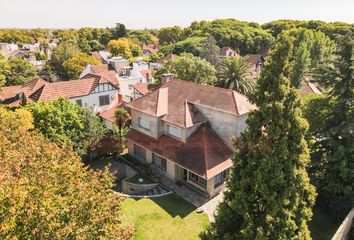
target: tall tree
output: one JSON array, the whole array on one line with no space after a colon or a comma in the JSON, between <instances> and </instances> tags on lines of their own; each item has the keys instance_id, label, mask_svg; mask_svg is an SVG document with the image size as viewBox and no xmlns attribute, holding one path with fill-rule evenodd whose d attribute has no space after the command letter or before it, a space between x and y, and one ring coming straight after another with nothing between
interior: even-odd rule
<instances>
[{"instance_id":1,"label":"tall tree","mask_svg":"<svg viewBox=\"0 0 354 240\"><path fill-rule=\"evenodd\" d=\"M122 225L120 217L120 204L123 199L111 191L114 181L108 171L96 172L85 167L79 158L69 149L61 148L54 144L36 131L29 131L33 120L30 113L26 110L20 109L13 112L0 107L0 161L1 165L0 184L0 239L7 239L113 239L126 240L131 239L133 230Z\"/></svg>"},{"instance_id":2,"label":"tall tree","mask_svg":"<svg viewBox=\"0 0 354 240\"><path fill-rule=\"evenodd\" d=\"M36 78L37 74L36 70L32 64L25 60L21 58L13 58L8 61L8 63L10 70L9 74L6 77L6 85L9 86L23 84Z\"/></svg>"},{"instance_id":3,"label":"tall tree","mask_svg":"<svg viewBox=\"0 0 354 240\"><path fill-rule=\"evenodd\" d=\"M10 67L8 63L3 57L4 56L0 55L0 87L5 85L6 83L6 78L10 73Z\"/></svg>"},{"instance_id":4,"label":"tall tree","mask_svg":"<svg viewBox=\"0 0 354 240\"><path fill-rule=\"evenodd\" d=\"M117 141L117 151L118 153L122 153L124 149L125 145L124 142L125 142L124 138L127 133L129 129L130 121L130 116L126 110L122 108L118 108L116 112L115 111L115 116L116 120L115 125L113 128Z\"/></svg>"},{"instance_id":5,"label":"tall tree","mask_svg":"<svg viewBox=\"0 0 354 240\"><path fill-rule=\"evenodd\" d=\"M251 80L250 71L248 66L244 59L241 57L239 58L226 58L221 62L219 67L217 77L218 75L218 80L217 85L226 88L232 89L246 95L250 95L254 92L256 83L255 80Z\"/></svg>"},{"instance_id":6,"label":"tall tree","mask_svg":"<svg viewBox=\"0 0 354 240\"><path fill-rule=\"evenodd\" d=\"M216 66L218 65L220 61L220 56L219 58L220 53L220 49L218 46L216 41L214 37L210 35L207 39L203 44L202 46L202 50L200 52L200 56L203 60L204 59L213 65Z\"/></svg>"},{"instance_id":7,"label":"tall tree","mask_svg":"<svg viewBox=\"0 0 354 240\"><path fill-rule=\"evenodd\" d=\"M320 197L337 213L342 213L346 211L354 205L354 110L354 41L353 35L348 35L337 38L337 57L334 61L315 70L315 77L321 84L329 89L329 93L326 101L332 103L329 109L329 116L322 127L323 131L319 139L323 150L322 161L324 168L323 174L320 180Z\"/></svg>"},{"instance_id":8,"label":"tall tree","mask_svg":"<svg viewBox=\"0 0 354 240\"><path fill-rule=\"evenodd\" d=\"M112 30L112 37L113 39L117 39L125 37L127 37L127 31L125 25L121 23L116 23L115 29L114 27Z\"/></svg>"},{"instance_id":9,"label":"tall tree","mask_svg":"<svg viewBox=\"0 0 354 240\"><path fill-rule=\"evenodd\" d=\"M121 56L127 59L131 59L133 57L132 52L130 48L130 44L129 39L125 38L121 38L117 40L112 40L107 44L107 48L112 55L115 56Z\"/></svg>"},{"instance_id":10,"label":"tall tree","mask_svg":"<svg viewBox=\"0 0 354 240\"><path fill-rule=\"evenodd\" d=\"M233 159L233 166L224 200L218 209L215 223L207 233L203 235L204 239L287 239L311 239L307 224L312 215L311 209L315 200L315 188L310 184L306 168L309 158L306 142L304 136L307 126L306 120L302 118L297 90L292 87L289 80L282 74L288 70L289 60L293 45L293 39L287 35L282 35L269 57L259 80L259 86L253 98L258 109L250 113L247 121L248 127L235 142L236 153Z\"/></svg>"}]
</instances>

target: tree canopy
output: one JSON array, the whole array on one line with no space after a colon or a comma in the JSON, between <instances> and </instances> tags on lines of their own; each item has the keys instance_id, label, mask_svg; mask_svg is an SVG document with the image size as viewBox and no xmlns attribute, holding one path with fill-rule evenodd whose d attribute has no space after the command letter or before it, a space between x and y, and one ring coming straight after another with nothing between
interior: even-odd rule
<instances>
[{"instance_id":1,"label":"tree canopy","mask_svg":"<svg viewBox=\"0 0 354 240\"><path fill-rule=\"evenodd\" d=\"M203 239L311 239L307 224L310 220L312 215L311 210L315 201L315 189L309 182L309 178L306 169L309 159L307 144L304 138L308 124L302 116L297 90L291 86L290 81L282 74L287 71L293 46L293 38L287 35L282 35L269 57L258 83L258 88L253 98L254 102L259 108L249 114L247 122L248 127L239 137L234 140L236 151L233 161L233 168L228 182L224 200L218 208L216 219L209 232L203 235Z\"/></svg>"},{"instance_id":2,"label":"tree canopy","mask_svg":"<svg viewBox=\"0 0 354 240\"><path fill-rule=\"evenodd\" d=\"M122 225L120 218L120 204L123 199L110 190L113 185L114 180L107 170L102 172L95 172L85 167L80 159L69 149L59 147L49 141L36 131L30 131L33 120L30 113L22 108L13 112L0 107L0 161L1 165L0 184L0 239L7 239L114 239L127 240L132 238L133 230Z\"/></svg>"},{"instance_id":3,"label":"tree canopy","mask_svg":"<svg viewBox=\"0 0 354 240\"><path fill-rule=\"evenodd\" d=\"M106 129L98 116L97 116L88 109L83 108L76 104L64 99L59 99L59 100L31 103L25 107L32 112L34 120L34 126L43 134L50 139L54 140L60 146L72 146L77 153L83 157L95 149L100 141L105 135Z\"/></svg>"},{"instance_id":4,"label":"tree canopy","mask_svg":"<svg viewBox=\"0 0 354 240\"><path fill-rule=\"evenodd\" d=\"M12 58L8 60L8 65L7 67L5 62L1 63L0 61L0 69L3 68L0 71L0 75L4 74L6 78L6 84L7 86L20 85L30 81L36 78L37 74L36 70L32 64L25 60L21 58Z\"/></svg>"},{"instance_id":5,"label":"tree canopy","mask_svg":"<svg viewBox=\"0 0 354 240\"><path fill-rule=\"evenodd\" d=\"M100 63L98 60L93 57L88 55L85 53L77 53L63 63L63 69L65 73L65 79L78 79L80 75L88 64L95 65Z\"/></svg>"},{"instance_id":6,"label":"tree canopy","mask_svg":"<svg viewBox=\"0 0 354 240\"><path fill-rule=\"evenodd\" d=\"M156 73L155 77L160 78L162 74L166 73L170 73L174 74L176 78L183 80L194 81L194 82L210 84L214 83L216 80L216 71L214 67L208 62L198 57L196 57L189 53L183 53L175 59L167 61Z\"/></svg>"}]
</instances>

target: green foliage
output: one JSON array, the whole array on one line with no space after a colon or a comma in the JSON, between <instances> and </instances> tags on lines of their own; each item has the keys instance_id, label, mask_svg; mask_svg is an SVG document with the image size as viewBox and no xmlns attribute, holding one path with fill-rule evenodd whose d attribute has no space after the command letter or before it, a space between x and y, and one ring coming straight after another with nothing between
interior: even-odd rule
<instances>
[{"instance_id":1,"label":"green foliage","mask_svg":"<svg viewBox=\"0 0 354 240\"><path fill-rule=\"evenodd\" d=\"M217 85L225 88L232 89L241 93L249 96L254 92L256 83L255 80L250 79L250 73L249 68L245 60L241 57L239 58L225 58L220 64L217 75L218 79Z\"/></svg>"},{"instance_id":2,"label":"green foliage","mask_svg":"<svg viewBox=\"0 0 354 240\"><path fill-rule=\"evenodd\" d=\"M5 73L9 74L4 76L6 76L6 85L9 86L16 85L20 85L30 81L36 78L37 74L36 70L32 64L25 60L21 58L13 58L8 61L8 69L6 68L6 64L3 63L5 67Z\"/></svg>"},{"instance_id":3,"label":"green foliage","mask_svg":"<svg viewBox=\"0 0 354 240\"><path fill-rule=\"evenodd\" d=\"M145 44L157 44L158 42L158 38L151 33L150 31L146 30L130 30L128 33L128 37L131 39L133 39Z\"/></svg>"},{"instance_id":4,"label":"green foliage","mask_svg":"<svg viewBox=\"0 0 354 240\"><path fill-rule=\"evenodd\" d=\"M195 56L199 56L201 53L203 49L203 45L206 40L206 38L202 37L191 37L184 40L180 41L175 44L174 43L173 51L171 51L175 54L179 54L178 55L185 52L186 53L190 53L194 55Z\"/></svg>"},{"instance_id":5,"label":"green foliage","mask_svg":"<svg viewBox=\"0 0 354 240\"><path fill-rule=\"evenodd\" d=\"M125 25L120 23L116 23L115 29L114 27L112 30L112 37L113 39L117 39L127 37L127 31Z\"/></svg>"},{"instance_id":6,"label":"green foliage","mask_svg":"<svg viewBox=\"0 0 354 240\"><path fill-rule=\"evenodd\" d=\"M130 46L131 52L133 57L138 57L143 55L143 52L141 47L137 44L131 44Z\"/></svg>"},{"instance_id":7,"label":"green foliage","mask_svg":"<svg viewBox=\"0 0 354 240\"><path fill-rule=\"evenodd\" d=\"M32 29L28 30L22 29L1 29L0 32L0 42L13 43L19 44L20 45L29 43L33 43L38 39L43 38L47 38L48 32L47 34L47 30L41 29Z\"/></svg>"},{"instance_id":8,"label":"green foliage","mask_svg":"<svg viewBox=\"0 0 354 240\"><path fill-rule=\"evenodd\" d=\"M217 43L214 37L212 36L208 36L207 40L202 44L202 48L199 55L202 59L204 59L210 63L215 66L218 66L220 59L219 54L220 56L220 49L217 45Z\"/></svg>"},{"instance_id":9,"label":"green foliage","mask_svg":"<svg viewBox=\"0 0 354 240\"><path fill-rule=\"evenodd\" d=\"M216 80L216 71L214 67L208 62L198 57L196 57L189 53L183 53L174 60L170 60L164 63L163 67L158 70L155 75L156 78L161 78L161 75L165 73L170 73L174 74L176 78L183 80L194 81L194 82L210 84L214 83Z\"/></svg>"},{"instance_id":10,"label":"green foliage","mask_svg":"<svg viewBox=\"0 0 354 240\"><path fill-rule=\"evenodd\" d=\"M52 53L50 61L46 64L46 68L48 68L50 72L56 73L59 76L63 79L65 79L66 78L66 74L63 65L64 63L75 55L80 53L80 52L79 48L75 45L71 43L62 43L55 48Z\"/></svg>"},{"instance_id":11,"label":"green foliage","mask_svg":"<svg viewBox=\"0 0 354 240\"><path fill-rule=\"evenodd\" d=\"M118 108L116 112L115 111L115 116L116 120L115 125L113 128L113 131L115 136L118 143L117 150L117 152L121 154L123 151L125 146L124 142L125 142L124 136L128 133L129 127L131 123L130 120L130 116L126 110L122 108Z\"/></svg>"},{"instance_id":12,"label":"green foliage","mask_svg":"<svg viewBox=\"0 0 354 240\"><path fill-rule=\"evenodd\" d=\"M271 43L275 39L265 30L264 30L257 24L249 22L240 21L233 19L220 19L209 22L205 21L193 22L189 28L184 31L189 32L189 36L197 36L201 37L211 35L215 38L217 42L219 47L230 47L235 50L242 54L251 53L258 53Z\"/></svg>"},{"instance_id":13,"label":"green foliage","mask_svg":"<svg viewBox=\"0 0 354 240\"><path fill-rule=\"evenodd\" d=\"M350 209L354 204L354 102L354 44L353 35L349 35L337 37L337 45L336 58L331 62L323 65L316 69L314 75L317 81L323 86L327 87L329 91L326 101L331 102L328 108L328 118L322 122L321 131L318 138L323 151L321 160L324 166L323 175L320 176L320 196L331 209L337 213L344 213ZM316 122L318 123L323 119L319 118Z\"/></svg>"},{"instance_id":14,"label":"green foliage","mask_svg":"<svg viewBox=\"0 0 354 240\"><path fill-rule=\"evenodd\" d=\"M82 156L94 150L100 140L105 134L106 130L99 117L92 113L89 109L85 109L76 104L72 103L65 99L58 99L60 100L41 102L35 102L25 106L33 113L35 129L36 128L47 137L58 143L59 145L64 147L72 145L77 153Z\"/></svg>"},{"instance_id":15,"label":"green foliage","mask_svg":"<svg viewBox=\"0 0 354 240\"><path fill-rule=\"evenodd\" d=\"M178 26L173 26L175 27L170 27L162 28L159 30L158 35L159 43L162 44L169 44L173 43L173 44L181 40L182 38L183 30L182 28Z\"/></svg>"},{"instance_id":16,"label":"green foliage","mask_svg":"<svg viewBox=\"0 0 354 240\"><path fill-rule=\"evenodd\" d=\"M7 61L3 59L0 58L0 87L5 85L6 83L6 78L9 74L10 76L10 67Z\"/></svg>"},{"instance_id":17,"label":"green foliage","mask_svg":"<svg viewBox=\"0 0 354 240\"><path fill-rule=\"evenodd\" d=\"M63 63L64 77L65 75L64 79L78 79L80 75L88 64L95 65L100 63L97 59L84 53L77 53Z\"/></svg>"},{"instance_id":18,"label":"green foliage","mask_svg":"<svg viewBox=\"0 0 354 240\"><path fill-rule=\"evenodd\" d=\"M293 46L293 39L287 35L282 35L268 59L258 83L259 87L254 95L254 101L258 109L250 113L247 120L248 128L234 141L236 150L233 160L233 168L227 184L228 188L225 193L225 197L218 209L215 223L203 237L203 239L286 239L311 239L307 224L312 215L311 211L315 200L315 189L309 182L309 178L306 171L309 156L306 142L304 138L308 124L302 117L297 90L292 87L289 80L282 74L287 70Z\"/></svg>"},{"instance_id":19,"label":"green foliage","mask_svg":"<svg viewBox=\"0 0 354 240\"><path fill-rule=\"evenodd\" d=\"M111 191L114 181L113 176L106 170L102 172L96 172L85 167L79 158L69 149L61 148L52 143L35 131L28 131L31 126L27 123L32 123L31 113L22 109L11 112L0 107L0 157L1 161L0 190L0 238L5 240L14 239L51 239L55 240L64 239L115 239L126 240L131 239L133 233L132 229L122 226L120 216L120 204L123 199Z\"/></svg>"}]
</instances>

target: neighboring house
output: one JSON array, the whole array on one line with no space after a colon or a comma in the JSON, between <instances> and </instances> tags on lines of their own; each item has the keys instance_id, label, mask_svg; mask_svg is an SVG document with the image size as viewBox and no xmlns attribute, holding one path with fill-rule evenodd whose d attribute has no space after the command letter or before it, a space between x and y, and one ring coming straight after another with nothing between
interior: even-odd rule
<instances>
[{"instance_id":1,"label":"neighboring house","mask_svg":"<svg viewBox=\"0 0 354 240\"><path fill-rule=\"evenodd\" d=\"M58 99L62 97L66 98L72 102L77 103L78 105L87 107L91 109L95 112L102 112L114 106L120 102L117 83L111 81L102 76L91 75L79 80L74 80L51 83L41 79L34 80L23 85L3 87L0 92L0 102L15 107L21 106L31 102L40 101L45 101Z\"/></svg>"},{"instance_id":2,"label":"neighboring house","mask_svg":"<svg viewBox=\"0 0 354 240\"><path fill-rule=\"evenodd\" d=\"M237 52L232 49L228 47L224 47L220 49L220 55L219 53L220 58L239 58L240 56Z\"/></svg>"},{"instance_id":3,"label":"neighboring house","mask_svg":"<svg viewBox=\"0 0 354 240\"><path fill-rule=\"evenodd\" d=\"M104 50L102 51L95 51L91 53L92 58L93 57L102 63L106 63L105 64L109 63L109 59L111 58L111 54L108 51Z\"/></svg>"},{"instance_id":4,"label":"neighboring house","mask_svg":"<svg viewBox=\"0 0 354 240\"><path fill-rule=\"evenodd\" d=\"M153 44L149 45L143 44L142 47L142 49L144 56L149 56L153 53L158 52L159 49L158 46Z\"/></svg>"},{"instance_id":5,"label":"neighboring house","mask_svg":"<svg viewBox=\"0 0 354 240\"><path fill-rule=\"evenodd\" d=\"M113 125L115 124L116 120L115 114L118 108L124 108L125 104L125 102L119 101L119 102L112 106L106 110L101 112L99 115L102 119L107 127L107 128L112 129L113 129Z\"/></svg>"},{"instance_id":6,"label":"neighboring house","mask_svg":"<svg viewBox=\"0 0 354 240\"><path fill-rule=\"evenodd\" d=\"M146 95L127 104L126 108L130 111L132 119L132 127L127 135L128 147L129 154L139 159L144 163L149 164L154 172L167 178L174 182L184 184L210 197L214 196L221 191L226 177L232 164L231 157L234 148L230 137L237 136L246 128L246 121L249 111L255 108L245 96L235 91L181 80L171 80Z\"/></svg>"},{"instance_id":7,"label":"neighboring house","mask_svg":"<svg viewBox=\"0 0 354 240\"><path fill-rule=\"evenodd\" d=\"M152 61L150 64L150 68L154 69L158 69L162 67L164 63L170 60L172 60L176 59L177 55L170 53L168 54L167 54L163 57L157 62L153 63Z\"/></svg>"},{"instance_id":8,"label":"neighboring house","mask_svg":"<svg viewBox=\"0 0 354 240\"><path fill-rule=\"evenodd\" d=\"M129 61L120 57L112 57L107 64L92 65L88 65L80 76L81 79L89 74L98 74L113 80L118 81L119 87L119 93L122 97L124 101L128 102L134 99L134 90L131 86L137 83L149 83L154 81L151 70L148 69L149 65L142 60L143 59L138 59L133 63L133 67L130 66Z\"/></svg>"},{"instance_id":9,"label":"neighboring house","mask_svg":"<svg viewBox=\"0 0 354 240\"><path fill-rule=\"evenodd\" d=\"M5 57L3 58L7 59L15 52L19 51L19 48L17 44L5 43L0 43L0 53Z\"/></svg>"},{"instance_id":10,"label":"neighboring house","mask_svg":"<svg viewBox=\"0 0 354 240\"><path fill-rule=\"evenodd\" d=\"M148 88L149 83L137 83L132 85L131 85L133 89L134 93L133 91L133 100L137 99L145 95L150 92Z\"/></svg>"},{"instance_id":11,"label":"neighboring house","mask_svg":"<svg viewBox=\"0 0 354 240\"><path fill-rule=\"evenodd\" d=\"M263 55L261 54L248 54L244 56L244 57L248 66L250 70L250 72L253 78L258 78L262 70L263 65L265 61L265 59Z\"/></svg>"}]
</instances>

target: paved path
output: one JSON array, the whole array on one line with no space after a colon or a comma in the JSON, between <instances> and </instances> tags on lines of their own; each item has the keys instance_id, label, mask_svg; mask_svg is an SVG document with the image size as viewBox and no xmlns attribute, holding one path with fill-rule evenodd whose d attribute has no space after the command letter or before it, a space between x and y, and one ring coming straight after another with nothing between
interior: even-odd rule
<instances>
[{"instance_id":1,"label":"paved path","mask_svg":"<svg viewBox=\"0 0 354 240\"><path fill-rule=\"evenodd\" d=\"M209 221L214 222L215 218L214 219L214 214L218 204L223 200L223 196L224 196L223 192L220 192L218 195L211 199L207 202L201 206L199 208L203 210L203 212L207 214L209 219Z\"/></svg>"}]
</instances>

